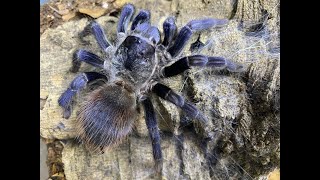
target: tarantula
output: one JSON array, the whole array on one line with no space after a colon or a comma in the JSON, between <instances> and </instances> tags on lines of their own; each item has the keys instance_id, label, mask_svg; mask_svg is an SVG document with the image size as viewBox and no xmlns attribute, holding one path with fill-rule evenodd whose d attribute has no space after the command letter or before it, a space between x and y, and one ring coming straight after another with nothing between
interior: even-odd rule
<instances>
[{"instance_id":1,"label":"tarantula","mask_svg":"<svg viewBox=\"0 0 320 180\"><path fill-rule=\"evenodd\" d=\"M160 137L155 112L150 97L152 93L174 104L183 110L190 118L199 120L205 127L207 120L194 105L187 101L167 86L159 82L164 78L168 78L180 74L194 66L201 67L209 67L237 71L243 67L224 58L201 55L194 55L183 57L179 57L183 49L193 34L210 28L224 25L229 21L225 19L215 19L209 18L189 21L177 34L177 28L174 17L169 17L164 21L163 26L164 37L162 43L160 32L157 27L150 25L150 12L146 10L140 10L132 21L130 30L126 30L134 13L134 6L131 4L127 4L123 7L117 27L117 39L114 45L109 42L101 26L96 21L91 21L86 27L84 32L90 32L95 38L99 46L104 52L106 57L102 58L89 51L82 49L75 51L72 63L71 72L78 72L82 61L102 70L102 73L98 72L85 72L80 74L72 81L67 89L61 96L58 101L59 105L63 108L63 117L67 119L71 114L74 96L83 89L90 83L100 79L105 80L102 85L88 93L86 100L80 108L77 115L76 126L78 133L78 137L90 151L103 151L114 146L130 133L137 115L136 105L141 102L143 104L146 124L152 141L153 155L155 162L155 167L158 172L162 170L162 154L160 144ZM82 34L83 37L88 34Z\"/></svg>"}]
</instances>

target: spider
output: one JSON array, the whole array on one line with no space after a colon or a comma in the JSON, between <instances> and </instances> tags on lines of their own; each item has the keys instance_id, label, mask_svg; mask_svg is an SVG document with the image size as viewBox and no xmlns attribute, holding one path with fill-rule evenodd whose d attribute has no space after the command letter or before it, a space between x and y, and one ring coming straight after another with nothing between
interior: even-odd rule
<instances>
[{"instance_id":1,"label":"spider","mask_svg":"<svg viewBox=\"0 0 320 180\"><path fill-rule=\"evenodd\" d=\"M150 97L154 94L165 100L170 102L182 109L189 117L198 121L205 126L208 121L197 108L191 103L164 84L161 83L161 79L175 76L193 67L208 67L222 69L226 69L232 72L237 71L243 67L222 57L205 56L199 54L181 57L181 53L191 36L195 33L215 27L227 24L228 19L214 19L210 18L193 20L182 27L178 34L175 18L170 16L164 21L163 26L164 37L162 43L160 32L157 27L150 25L150 12L147 10L140 10L138 14L133 18L130 29L127 29L135 10L133 4L126 4L122 9L117 27L117 38L114 45L109 42L102 28L97 22L93 20L86 26L84 32L79 34L84 37L89 34L93 34L100 48L104 51L105 57L103 58L87 50L83 49L76 50L73 57L71 72L78 72L82 62L87 63L101 70L101 72L84 72L75 77L67 89L60 97L58 101L59 105L63 108L63 116L66 120L70 117L72 110L74 96L86 87L90 83L102 79L103 83L97 88L88 93L84 102L77 113L76 126L78 137L89 151L98 151L102 152L117 145L132 131L134 122L137 117L137 112L136 108L139 102L143 104L145 116L145 121L151 138L156 172L162 171L162 153L160 145L160 138L155 111Z\"/></svg>"}]
</instances>

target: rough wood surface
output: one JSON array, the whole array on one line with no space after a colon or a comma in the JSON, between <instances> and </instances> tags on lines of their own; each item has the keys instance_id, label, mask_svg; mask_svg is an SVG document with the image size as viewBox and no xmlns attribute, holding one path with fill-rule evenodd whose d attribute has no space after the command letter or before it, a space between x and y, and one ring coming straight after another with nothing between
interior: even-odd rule
<instances>
[{"instance_id":1,"label":"rough wood surface","mask_svg":"<svg viewBox=\"0 0 320 180\"><path fill-rule=\"evenodd\" d=\"M214 135L215 139L209 142L204 140L202 127L196 123L190 123L180 110L171 104L157 98L153 98L161 132L161 143L164 159L163 171L160 176L154 173L151 143L144 121L144 116L142 112L135 124L135 130L120 146L101 155L91 154L72 139L76 136L73 126L77 109L77 105L68 121L62 118L62 111L57 102L58 98L76 75L69 72L73 52L82 46L78 38L78 34L88 22L87 18L68 22L54 29L48 29L40 37L41 62L40 97L41 106L40 113L40 134L43 138L64 140L65 146L62 153L62 159L67 180L86 179L233 179L255 179L263 176L279 166L280 146L280 96L279 17L279 1L253 1L241 0L237 1L215 0L196 1L192 0L153 1L142 1L132 0L137 9L149 9L152 15L151 22L162 30L162 23L167 16L175 14L179 29L190 20L203 17L226 18L233 18L226 27L206 32L201 35L201 42L211 41L213 45L201 53L208 55L227 57L236 62L246 65L246 71L241 73L232 73L195 68L180 76L166 80L165 83L192 101L210 119L209 128ZM115 29L117 18L105 16L96 20L103 26L111 40L115 38ZM83 65L79 71L87 71L93 69L87 65ZM91 50L98 49L94 40L89 38L92 45ZM197 39L195 35L189 44ZM76 100L81 101L82 93ZM185 50L186 55L191 54Z\"/></svg>"}]
</instances>

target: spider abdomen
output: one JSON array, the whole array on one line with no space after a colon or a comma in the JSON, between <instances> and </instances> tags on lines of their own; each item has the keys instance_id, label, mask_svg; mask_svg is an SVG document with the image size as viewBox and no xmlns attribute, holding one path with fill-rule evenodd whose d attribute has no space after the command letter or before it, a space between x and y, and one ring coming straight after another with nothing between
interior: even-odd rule
<instances>
[{"instance_id":1,"label":"spider abdomen","mask_svg":"<svg viewBox=\"0 0 320 180\"><path fill-rule=\"evenodd\" d=\"M94 152L99 151L103 151L116 145L125 137L127 136L132 129L135 120L137 116L135 107L136 105L134 93L130 87L122 82L117 82L119 83L105 85L95 90L87 96L86 100L81 107L78 113L76 124L79 138L85 145L87 149Z\"/></svg>"}]
</instances>

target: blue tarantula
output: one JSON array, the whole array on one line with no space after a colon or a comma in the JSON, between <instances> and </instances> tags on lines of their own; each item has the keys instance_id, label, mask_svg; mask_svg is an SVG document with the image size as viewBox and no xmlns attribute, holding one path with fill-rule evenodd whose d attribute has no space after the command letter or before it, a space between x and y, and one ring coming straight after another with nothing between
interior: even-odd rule
<instances>
[{"instance_id":1,"label":"blue tarantula","mask_svg":"<svg viewBox=\"0 0 320 180\"><path fill-rule=\"evenodd\" d=\"M150 12L142 9L132 21L130 30L126 29L134 13L134 6L131 4L127 4L123 7L117 27L118 36L114 46L109 42L101 26L93 20L86 27L84 32L89 32L93 34L98 44L105 54L104 58L99 57L93 53L83 49L77 50L74 54L71 71L78 72L82 61L102 70L102 73L96 72L85 72L78 75L71 83L67 89L61 96L58 101L59 105L63 108L63 117L67 119L71 114L74 96L81 90L85 88L87 84L100 79L105 80L102 85L88 93L86 100L80 108L77 115L76 126L78 133L78 137L90 151L103 151L116 145L129 134L133 127L134 122L137 118L137 112L136 108L137 104L141 102L144 108L145 118L146 123L152 143L153 155L155 162L155 167L158 172L162 170L162 154L160 144L160 137L155 112L150 97L152 93L174 104L180 108L191 118L197 120L205 126L207 121L206 119L195 106L176 93L166 85L160 83L162 78L168 78L180 74L194 66L201 67L210 67L222 69L226 69L230 71L236 71L242 67L224 58L201 55L194 55L183 57L179 57L182 51L193 34L214 27L225 25L228 21L225 19L215 19L209 18L197 20L193 20L188 23L177 32L177 28L174 17L169 17L164 21L163 26L164 37L162 43L160 33L157 27L150 25Z\"/></svg>"}]
</instances>

